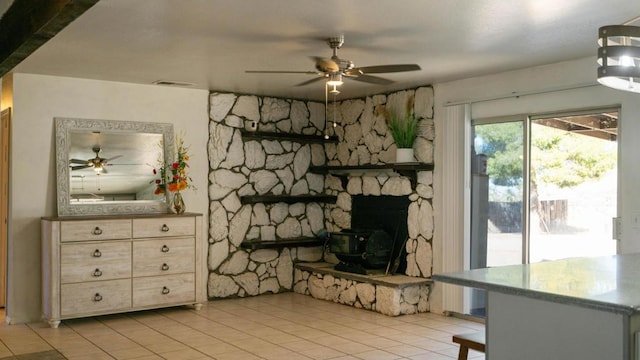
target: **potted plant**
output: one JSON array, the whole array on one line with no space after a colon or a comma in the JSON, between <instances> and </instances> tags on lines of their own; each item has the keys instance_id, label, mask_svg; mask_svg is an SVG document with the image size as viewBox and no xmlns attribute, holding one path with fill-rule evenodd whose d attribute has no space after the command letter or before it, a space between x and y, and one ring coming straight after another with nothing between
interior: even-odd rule
<instances>
[{"instance_id":1,"label":"potted plant","mask_svg":"<svg viewBox=\"0 0 640 360\"><path fill-rule=\"evenodd\" d=\"M415 162L413 146L415 140L417 136L417 127L418 121L413 111L414 97L410 96L407 100L406 108L404 112L384 110L384 113L387 125L395 142L397 147L396 162Z\"/></svg>"},{"instance_id":2,"label":"potted plant","mask_svg":"<svg viewBox=\"0 0 640 360\"><path fill-rule=\"evenodd\" d=\"M174 212L178 214L184 213L186 208L180 191L190 188L195 189L195 187L191 184L192 180L187 174L189 157L188 153L189 147L184 144L183 136L176 136L175 142L177 159L169 165L165 165L163 160L159 160L159 170L153 169L154 175L160 175L158 179L154 180L156 184L155 195L163 194L167 191L174 193L171 203Z\"/></svg>"}]
</instances>

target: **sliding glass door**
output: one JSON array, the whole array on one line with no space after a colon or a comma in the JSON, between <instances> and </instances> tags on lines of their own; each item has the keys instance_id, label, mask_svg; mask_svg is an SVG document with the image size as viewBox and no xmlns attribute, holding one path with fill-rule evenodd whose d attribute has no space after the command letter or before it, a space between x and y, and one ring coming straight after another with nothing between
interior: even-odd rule
<instances>
[{"instance_id":1,"label":"sliding glass door","mask_svg":"<svg viewBox=\"0 0 640 360\"><path fill-rule=\"evenodd\" d=\"M617 108L588 112L472 121L471 146L470 254L470 269L528 263L572 257L616 254L616 243L612 238L612 220L617 214ZM473 315L484 316L484 294L480 290L467 291L466 311Z\"/></svg>"}]
</instances>

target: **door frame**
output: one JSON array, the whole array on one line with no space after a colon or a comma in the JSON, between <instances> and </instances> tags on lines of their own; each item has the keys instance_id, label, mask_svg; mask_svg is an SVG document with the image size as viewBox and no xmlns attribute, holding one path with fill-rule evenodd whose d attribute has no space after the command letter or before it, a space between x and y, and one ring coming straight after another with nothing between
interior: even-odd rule
<instances>
[{"instance_id":1,"label":"door frame","mask_svg":"<svg viewBox=\"0 0 640 360\"><path fill-rule=\"evenodd\" d=\"M12 113L10 107L0 111L0 193L0 286L0 307L5 308L6 306L7 292L8 234L9 184L10 141L11 119Z\"/></svg>"}]
</instances>

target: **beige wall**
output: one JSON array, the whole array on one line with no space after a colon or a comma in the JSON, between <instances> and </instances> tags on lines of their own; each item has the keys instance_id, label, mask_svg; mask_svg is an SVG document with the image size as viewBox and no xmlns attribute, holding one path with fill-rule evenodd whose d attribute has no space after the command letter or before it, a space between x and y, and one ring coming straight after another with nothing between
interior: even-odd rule
<instances>
[{"instance_id":1,"label":"beige wall","mask_svg":"<svg viewBox=\"0 0 640 360\"><path fill-rule=\"evenodd\" d=\"M8 284L7 315L9 320L16 323L38 320L40 316L40 216L56 216L56 175L55 168L54 117L64 117L173 123L176 134L185 131L186 135L185 142L191 146L191 176L198 190L185 192L186 211L204 213L204 229L208 228L207 214L208 210L207 191L208 91L122 83L26 74L13 74L13 124L11 158L9 221Z\"/></svg>"}]
</instances>

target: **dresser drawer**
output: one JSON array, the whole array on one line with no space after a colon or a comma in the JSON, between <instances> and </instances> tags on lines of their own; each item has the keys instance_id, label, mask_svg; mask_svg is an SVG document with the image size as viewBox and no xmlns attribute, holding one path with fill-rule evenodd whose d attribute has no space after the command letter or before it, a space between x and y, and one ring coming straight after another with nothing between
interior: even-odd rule
<instances>
[{"instance_id":1,"label":"dresser drawer","mask_svg":"<svg viewBox=\"0 0 640 360\"><path fill-rule=\"evenodd\" d=\"M68 283L126 278L131 276L131 241L126 241L114 242L110 241L108 242L76 243L66 243L61 245L60 254L60 265L61 283Z\"/></svg>"},{"instance_id":2,"label":"dresser drawer","mask_svg":"<svg viewBox=\"0 0 640 360\"><path fill-rule=\"evenodd\" d=\"M150 276L194 272L195 270L195 238L181 238L175 239L171 239L138 240L133 242L133 276Z\"/></svg>"},{"instance_id":3,"label":"dresser drawer","mask_svg":"<svg viewBox=\"0 0 640 360\"><path fill-rule=\"evenodd\" d=\"M121 279L119 280L99 281L93 282L61 285L60 314L64 317L72 315L88 315L96 313L119 310L128 310L131 306L131 279Z\"/></svg>"},{"instance_id":4,"label":"dresser drawer","mask_svg":"<svg viewBox=\"0 0 640 360\"><path fill-rule=\"evenodd\" d=\"M87 220L69 221L61 222L60 226L61 238L61 242L67 242L93 240L102 240L125 239L131 238L131 220L122 219L124 220Z\"/></svg>"},{"instance_id":5,"label":"dresser drawer","mask_svg":"<svg viewBox=\"0 0 640 360\"><path fill-rule=\"evenodd\" d=\"M195 302L195 288L194 273L190 274L185 274L151 277L133 278L133 307L139 307L153 306L164 304L173 304Z\"/></svg>"},{"instance_id":6,"label":"dresser drawer","mask_svg":"<svg viewBox=\"0 0 640 360\"><path fill-rule=\"evenodd\" d=\"M162 237L185 236L195 236L195 217L162 217L164 218L134 219L133 222L133 237L136 238Z\"/></svg>"}]
</instances>

